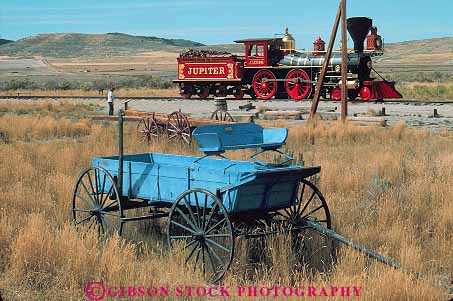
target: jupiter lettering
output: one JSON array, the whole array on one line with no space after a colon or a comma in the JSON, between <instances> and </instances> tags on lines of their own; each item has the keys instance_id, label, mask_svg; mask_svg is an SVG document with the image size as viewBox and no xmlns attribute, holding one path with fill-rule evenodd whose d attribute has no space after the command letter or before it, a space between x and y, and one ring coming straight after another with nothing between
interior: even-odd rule
<instances>
[{"instance_id":1,"label":"jupiter lettering","mask_svg":"<svg viewBox=\"0 0 453 301\"><path fill-rule=\"evenodd\" d=\"M189 67L187 73L187 75L225 75L225 67Z\"/></svg>"}]
</instances>

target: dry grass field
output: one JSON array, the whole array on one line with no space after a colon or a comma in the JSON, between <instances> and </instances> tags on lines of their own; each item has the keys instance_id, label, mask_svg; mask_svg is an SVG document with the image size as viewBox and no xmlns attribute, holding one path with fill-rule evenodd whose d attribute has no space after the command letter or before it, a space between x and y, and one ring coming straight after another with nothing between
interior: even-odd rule
<instances>
[{"instance_id":1,"label":"dry grass field","mask_svg":"<svg viewBox=\"0 0 453 301\"><path fill-rule=\"evenodd\" d=\"M329 272L312 275L306 268L294 269L290 250L284 238L270 238L264 251L267 259L263 264L248 264L244 242L239 242L236 258L222 284L228 286L272 285L281 286L361 286L361 300L446 300L453 272L453 131L436 133L408 128L403 124L388 128L362 127L338 123L324 124L319 122L311 125L291 127L287 148L294 151L295 158L303 158L307 166L322 165L322 170L318 183L330 206L335 230L402 263L407 269L422 272L422 278L386 267L346 248L340 248L337 262ZM80 104L37 102L28 103L4 102L0 104L0 130L3 136L0 147L0 292L5 300L81 300L88 280L101 280L112 285L142 285L153 286L203 285L200 275L185 267L182 254L168 251L165 241L165 221L150 225L144 222L125 225L128 229L126 237L99 241L94 233L85 234L75 230L71 223L70 207L72 190L79 173L90 164L90 157L116 154L116 124L96 123L88 120L98 107ZM164 140L147 147L135 135L134 124L126 125L126 153L134 153L151 151L181 154L199 154L194 144L190 147L170 144ZM231 156L236 159L247 159L248 151L236 151Z\"/></svg>"}]
</instances>

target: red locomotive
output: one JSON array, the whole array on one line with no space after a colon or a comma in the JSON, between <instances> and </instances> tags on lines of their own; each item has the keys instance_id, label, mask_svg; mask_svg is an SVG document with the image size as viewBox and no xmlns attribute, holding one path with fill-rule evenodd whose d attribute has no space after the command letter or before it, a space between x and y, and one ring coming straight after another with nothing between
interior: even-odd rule
<instances>
[{"instance_id":1,"label":"red locomotive","mask_svg":"<svg viewBox=\"0 0 453 301\"><path fill-rule=\"evenodd\" d=\"M199 50L190 50L181 54L178 60L178 80L173 81L179 84L181 96L188 98L194 95L205 98L212 94L218 97L232 95L237 99L242 99L246 93L253 98L265 100L276 98L291 98L297 101L308 98L312 95L326 55L325 42L319 37L314 43L313 51L297 51L295 47L295 41L287 28L283 38L272 38L239 40L234 42L244 44L245 54L241 56L223 52ZM349 98L354 101L358 96L363 101L380 100L388 98L402 98L401 94L395 90L394 83L382 79L371 78L372 64L372 57L383 55L384 48L381 37L377 33L377 28L372 26L372 20L365 17L356 17L347 19L347 28L354 42L354 51L348 52L348 79L347 83ZM340 83L341 77L341 51L332 52L322 92L323 97L339 101L341 97ZM363 47L366 38L366 48Z\"/></svg>"}]
</instances>

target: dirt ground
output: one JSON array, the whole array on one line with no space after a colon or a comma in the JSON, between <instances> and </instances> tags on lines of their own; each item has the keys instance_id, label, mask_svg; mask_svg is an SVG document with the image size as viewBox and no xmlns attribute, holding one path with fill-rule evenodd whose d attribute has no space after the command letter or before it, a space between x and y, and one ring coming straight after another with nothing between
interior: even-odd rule
<instances>
[{"instance_id":1,"label":"dirt ground","mask_svg":"<svg viewBox=\"0 0 453 301\"><path fill-rule=\"evenodd\" d=\"M453 130L453 104L449 103L441 104L417 104L406 102L399 103L348 103L348 116L356 116L361 117L374 116L378 116L384 107L386 115L379 117L385 119L389 125L404 121L408 126L427 129L435 131L446 130ZM164 98L160 100L136 99L129 102L129 108L144 111L153 112L170 113L179 110L189 115L196 117L205 117L209 118L216 108L213 99L207 100L191 99L187 100L179 99L166 99ZM292 124L304 123L307 120L311 105L311 101L296 102L288 100L272 100L267 102L246 100L239 100L227 99L228 110L233 117L244 115L258 114L266 110L297 110L302 112L302 120L294 120L288 121ZM340 102L326 101L321 101L318 110L324 120L333 120L339 118L340 114L341 106ZM105 108L100 114L107 113L107 105L105 101L100 99L90 99L65 99L64 101L74 102L93 103ZM239 106L242 106L251 102L256 108L247 112L239 110ZM122 108L126 99L117 99L115 106L115 110ZM435 118L432 116L436 108L439 117ZM56 98L49 98L48 101L60 101ZM37 101L31 99L22 101ZM7 98L1 101L8 101Z\"/></svg>"}]
</instances>

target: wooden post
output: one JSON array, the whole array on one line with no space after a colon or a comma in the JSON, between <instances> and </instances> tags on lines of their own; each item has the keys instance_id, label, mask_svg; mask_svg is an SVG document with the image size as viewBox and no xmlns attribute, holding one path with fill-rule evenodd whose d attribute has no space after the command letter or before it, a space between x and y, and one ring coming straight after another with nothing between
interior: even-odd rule
<instances>
[{"instance_id":1,"label":"wooden post","mask_svg":"<svg viewBox=\"0 0 453 301\"><path fill-rule=\"evenodd\" d=\"M311 109L309 119L312 119L316 113L319 102L320 97L324 79L326 74L334 44L338 29L342 8L342 2L340 4L332 30L327 50L324 62L322 67L321 72L316 85L315 92Z\"/></svg>"},{"instance_id":2,"label":"wooden post","mask_svg":"<svg viewBox=\"0 0 453 301\"><path fill-rule=\"evenodd\" d=\"M341 23L342 31L341 46L342 52L341 75L341 89L342 93L341 106L341 119L344 123L346 121L348 113L347 102L348 94L347 83L348 61L347 37L346 18L347 17L346 12L346 0L341 0L341 14L342 18Z\"/></svg>"}]
</instances>

